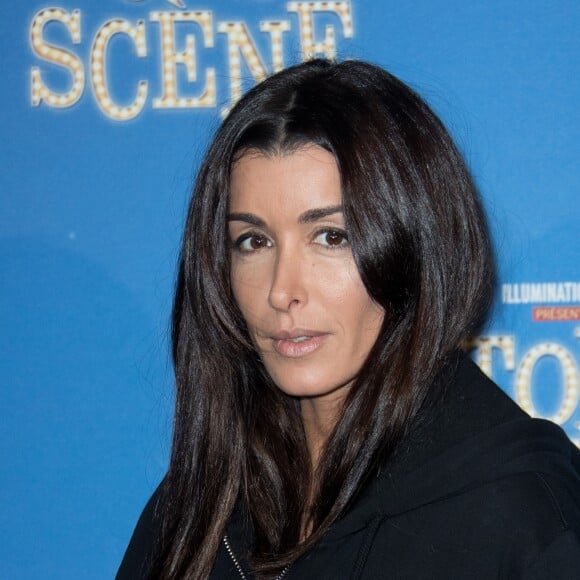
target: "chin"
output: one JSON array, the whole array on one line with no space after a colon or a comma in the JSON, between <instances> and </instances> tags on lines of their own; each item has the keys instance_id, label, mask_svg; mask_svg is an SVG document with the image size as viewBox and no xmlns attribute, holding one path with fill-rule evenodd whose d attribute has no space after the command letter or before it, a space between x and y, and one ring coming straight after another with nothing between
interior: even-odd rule
<instances>
[{"instance_id":1,"label":"chin","mask_svg":"<svg viewBox=\"0 0 580 580\"><path fill-rule=\"evenodd\" d=\"M282 391L288 395L299 398L309 398L324 397L335 393L353 382L351 377L342 377L330 378L326 372L323 377L318 373L305 374L304 372L299 373L283 372L277 373L272 371L270 374L274 382L278 387Z\"/></svg>"}]
</instances>

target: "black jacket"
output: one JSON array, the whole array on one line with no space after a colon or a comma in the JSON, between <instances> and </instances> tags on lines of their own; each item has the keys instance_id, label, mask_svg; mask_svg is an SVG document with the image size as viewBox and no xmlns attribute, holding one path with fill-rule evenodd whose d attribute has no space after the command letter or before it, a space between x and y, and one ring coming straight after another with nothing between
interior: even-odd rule
<instances>
[{"instance_id":1,"label":"black jacket","mask_svg":"<svg viewBox=\"0 0 580 580\"><path fill-rule=\"evenodd\" d=\"M379 473L368 482L351 507L313 550L292 565L284 580L301 579L509 579L580 580L580 453L557 426L543 420L531 419L522 411L466 357L461 357L444 394L435 404L427 403L415 421L409 435ZM150 501L139 521L118 574L117 579L141 578L141 569L148 556L155 531L152 515L159 498L157 493ZM252 578L245 556L251 543L251 530L244 524L245 520L237 510L228 524L227 535L233 555L243 568L246 578ZM240 579L241 575L222 541L210 579Z\"/></svg>"}]
</instances>

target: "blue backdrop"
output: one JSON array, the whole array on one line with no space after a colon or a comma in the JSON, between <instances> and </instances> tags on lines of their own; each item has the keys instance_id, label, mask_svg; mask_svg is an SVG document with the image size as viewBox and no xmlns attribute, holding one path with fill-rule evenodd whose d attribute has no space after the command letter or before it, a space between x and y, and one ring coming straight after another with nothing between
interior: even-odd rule
<instances>
[{"instance_id":1,"label":"blue backdrop","mask_svg":"<svg viewBox=\"0 0 580 580\"><path fill-rule=\"evenodd\" d=\"M262 75L316 53L361 58L380 63L416 88L438 111L458 141L481 189L493 228L501 277L493 319L473 352L476 359L529 413L554 419L580 444L579 373L580 355L579 174L579 6L577 0L396 1L288 2L277 0L99 0L62 0L53 6L35 1L3 3L0 43L0 164L0 267L1 477L0 578L112 578L142 506L166 469L171 429L172 381L168 350L168 322L177 253L191 183L208 139L239 94Z\"/></svg>"}]
</instances>

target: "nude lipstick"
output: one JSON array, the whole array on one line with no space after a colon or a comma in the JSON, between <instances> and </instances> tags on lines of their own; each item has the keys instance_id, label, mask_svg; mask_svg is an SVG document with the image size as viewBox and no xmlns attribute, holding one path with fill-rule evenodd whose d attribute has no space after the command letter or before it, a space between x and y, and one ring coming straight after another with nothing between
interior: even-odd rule
<instances>
[{"instance_id":1,"label":"nude lipstick","mask_svg":"<svg viewBox=\"0 0 580 580\"><path fill-rule=\"evenodd\" d=\"M312 353L322 346L329 336L329 334L307 330L298 329L290 332L286 332L280 333L273 337L273 345L276 352L282 356L289 358L299 358Z\"/></svg>"}]
</instances>

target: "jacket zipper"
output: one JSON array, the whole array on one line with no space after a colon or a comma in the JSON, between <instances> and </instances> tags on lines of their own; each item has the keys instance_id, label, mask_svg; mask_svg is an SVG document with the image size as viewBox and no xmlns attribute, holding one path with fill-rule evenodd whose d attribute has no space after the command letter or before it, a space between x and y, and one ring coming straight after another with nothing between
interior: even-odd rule
<instances>
[{"instance_id":1,"label":"jacket zipper","mask_svg":"<svg viewBox=\"0 0 580 580\"><path fill-rule=\"evenodd\" d=\"M223 538L224 545L240 576L244 580L248 580L242 568L231 547L227 534ZM287 565L282 571L274 580L281 580L287 573L291 565Z\"/></svg>"}]
</instances>

